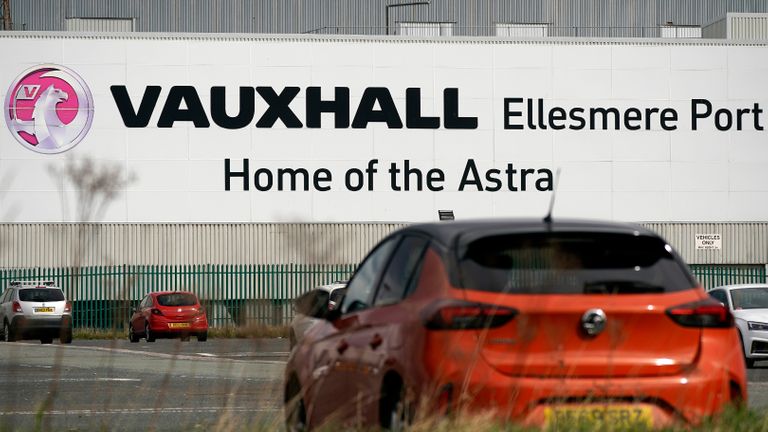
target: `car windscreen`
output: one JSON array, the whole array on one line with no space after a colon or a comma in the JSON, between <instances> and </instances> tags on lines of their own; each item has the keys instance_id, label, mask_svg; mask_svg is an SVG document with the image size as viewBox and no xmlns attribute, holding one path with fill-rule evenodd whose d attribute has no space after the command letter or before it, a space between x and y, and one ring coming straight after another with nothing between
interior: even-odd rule
<instances>
[{"instance_id":1,"label":"car windscreen","mask_svg":"<svg viewBox=\"0 0 768 432\"><path fill-rule=\"evenodd\" d=\"M743 288L741 289L735 289L730 291L734 310L735 309L759 309L768 308L768 288Z\"/></svg>"},{"instance_id":2,"label":"car windscreen","mask_svg":"<svg viewBox=\"0 0 768 432\"><path fill-rule=\"evenodd\" d=\"M59 289L45 288L31 288L29 289L23 289L19 290L19 300L27 302L45 302L64 301L65 299L63 292Z\"/></svg>"},{"instance_id":3,"label":"car windscreen","mask_svg":"<svg viewBox=\"0 0 768 432\"><path fill-rule=\"evenodd\" d=\"M462 287L469 289L516 294L631 294L671 292L689 289L696 284L689 272L673 255L669 246L662 239L652 236L631 234L567 232L559 233L545 232L488 236L473 241L460 250L459 269Z\"/></svg>"},{"instance_id":4,"label":"car windscreen","mask_svg":"<svg viewBox=\"0 0 768 432\"><path fill-rule=\"evenodd\" d=\"M157 298L158 304L162 306L192 306L197 304L197 299L194 295L188 294L175 293L173 294L168 294L158 295Z\"/></svg>"}]
</instances>

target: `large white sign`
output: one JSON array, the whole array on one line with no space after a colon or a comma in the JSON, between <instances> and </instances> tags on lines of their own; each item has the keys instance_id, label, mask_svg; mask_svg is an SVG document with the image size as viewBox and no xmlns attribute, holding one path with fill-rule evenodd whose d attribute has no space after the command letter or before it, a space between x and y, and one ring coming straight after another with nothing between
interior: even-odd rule
<instances>
[{"instance_id":1,"label":"large white sign","mask_svg":"<svg viewBox=\"0 0 768 432\"><path fill-rule=\"evenodd\" d=\"M453 209L456 218L545 215L557 170L562 170L554 215L640 221L754 221L768 217L768 46L689 42L512 41L479 39L418 40L308 37L230 38L133 36L86 37L5 32L0 37L0 92L4 112L0 138L0 219L9 222L71 221L90 218L114 222L436 221L439 209ZM89 202L86 182L77 179L72 164L85 159L132 180L107 197L97 191L95 202Z\"/></svg>"}]
</instances>

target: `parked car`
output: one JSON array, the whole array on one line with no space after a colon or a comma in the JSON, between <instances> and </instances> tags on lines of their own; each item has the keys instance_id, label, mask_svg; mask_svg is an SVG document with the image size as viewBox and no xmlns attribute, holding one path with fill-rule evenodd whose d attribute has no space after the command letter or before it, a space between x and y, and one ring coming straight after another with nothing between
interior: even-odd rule
<instances>
[{"instance_id":1,"label":"parked car","mask_svg":"<svg viewBox=\"0 0 768 432\"><path fill-rule=\"evenodd\" d=\"M53 281L12 281L0 298L0 321L2 325L0 340L8 342L24 339L38 339L45 344L52 343L54 338L59 338L61 343L68 344L72 342L72 330L71 305L67 300L61 288L57 287Z\"/></svg>"},{"instance_id":2,"label":"parked car","mask_svg":"<svg viewBox=\"0 0 768 432\"><path fill-rule=\"evenodd\" d=\"M326 424L394 428L411 421L418 406L425 415L441 415L454 410L495 410L500 419L531 425L555 426L575 419L615 429L635 426L656 428L679 422L696 423L732 404L742 405L747 397L744 362L738 354L738 336L729 310L706 294L681 259L661 237L639 226L609 222L565 220L509 220L446 222L409 226L387 237L370 252L350 280L340 307L332 311L320 310L315 316L324 320L308 329L303 340L291 353L285 371L285 411L288 430L310 429Z\"/></svg>"},{"instance_id":3,"label":"parked car","mask_svg":"<svg viewBox=\"0 0 768 432\"><path fill-rule=\"evenodd\" d=\"M717 287L711 290L709 294L729 308L734 317L746 365L749 369L755 366L755 361L764 359L768 360L768 284L741 284Z\"/></svg>"},{"instance_id":4,"label":"parked car","mask_svg":"<svg viewBox=\"0 0 768 432\"><path fill-rule=\"evenodd\" d=\"M130 341L136 343L143 337L148 342L153 342L158 338L172 338L177 337L187 341L193 335L201 342L206 341L208 336L208 324L205 310L194 293L183 291L174 291L172 292L157 292L147 294L134 311L128 324L128 337Z\"/></svg>"},{"instance_id":5,"label":"parked car","mask_svg":"<svg viewBox=\"0 0 768 432\"><path fill-rule=\"evenodd\" d=\"M291 323L290 328L289 340L291 349L299 342L303 339L304 333L313 325L322 320L314 316L324 307L328 310L332 310L336 308L346 292L346 287L347 281L337 281L330 284L319 286L299 297L294 302L294 307L295 315ZM318 299L323 305L318 304Z\"/></svg>"}]
</instances>

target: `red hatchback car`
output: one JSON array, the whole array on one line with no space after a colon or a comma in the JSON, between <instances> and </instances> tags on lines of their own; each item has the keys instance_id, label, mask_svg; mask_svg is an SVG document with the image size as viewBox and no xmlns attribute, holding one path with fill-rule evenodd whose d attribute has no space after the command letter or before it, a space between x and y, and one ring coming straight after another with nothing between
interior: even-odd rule
<instances>
[{"instance_id":1,"label":"red hatchback car","mask_svg":"<svg viewBox=\"0 0 768 432\"><path fill-rule=\"evenodd\" d=\"M172 292L157 292L147 294L133 313L128 326L128 337L131 342L137 342L143 337L149 342L154 342L156 338L168 338L179 337L183 340L187 340L192 335L196 336L198 341L206 341L208 334L208 324L205 310L200 304L196 294L189 292L176 291Z\"/></svg>"},{"instance_id":2,"label":"red hatchback car","mask_svg":"<svg viewBox=\"0 0 768 432\"><path fill-rule=\"evenodd\" d=\"M733 404L742 405L746 399L745 367L731 313L700 287L682 260L661 237L639 226L610 222L519 220L507 221L447 222L411 226L392 234L373 249L350 280L340 307L332 311L307 311L325 319L311 328L291 353L285 372L285 408L288 430L310 429L325 424L395 428L411 419L416 410L436 416L452 410L470 411L493 410L499 418L528 425L549 426L587 423L609 429L652 428L681 423L695 424Z\"/></svg>"}]
</instances>

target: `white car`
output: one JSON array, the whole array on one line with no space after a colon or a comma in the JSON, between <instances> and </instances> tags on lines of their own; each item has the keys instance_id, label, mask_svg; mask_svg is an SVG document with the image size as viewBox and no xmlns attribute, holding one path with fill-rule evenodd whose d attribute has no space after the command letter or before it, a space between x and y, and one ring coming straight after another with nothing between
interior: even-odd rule
<instances>
[{"instance_id":1,"label":"white car","mask_svg":"<svg viewBox=\"0 0 768 432\"><path fill-rule=\"evenodd\" d=\"M729 307L734 317L742 343L745 361L748 368L753 368L756 360L768 360L768 284L743 284L717 287L709 291L710 296L716 299Z\"/></svg>"},{"instance_id":2,"label":"white car","mask_svg":"<svg viewBox=\"0 0 768 432\"><path fill-rule=\"evenodd\" d=\"M12 281L0 298L0 340L8 342L24 339L38 339L43 343L51 343L54 338L59 338L61 343L67 344L72 342L72 328L71 305L66 299L62 290L52 281Z\"/></svg>"},{"instance_id":3,"label":"white car","mask_svg":"<svg viewBox=\"0 0 768 432\"><path fill-rule=\"evenodd\" d=\"M319 290L328 295L321 298L327 298L328 306L328 310L332 310L337 307L346 292L347 281L337 281L330 284L319 286L297 298L294 302L294 306L295 316L291 323L290 334L290 347L291 349L301 341L306 331L313 325L322 319L314 316L317 306L309 303L318 297L313 293Z\"/></svg>"}]
</instances>

